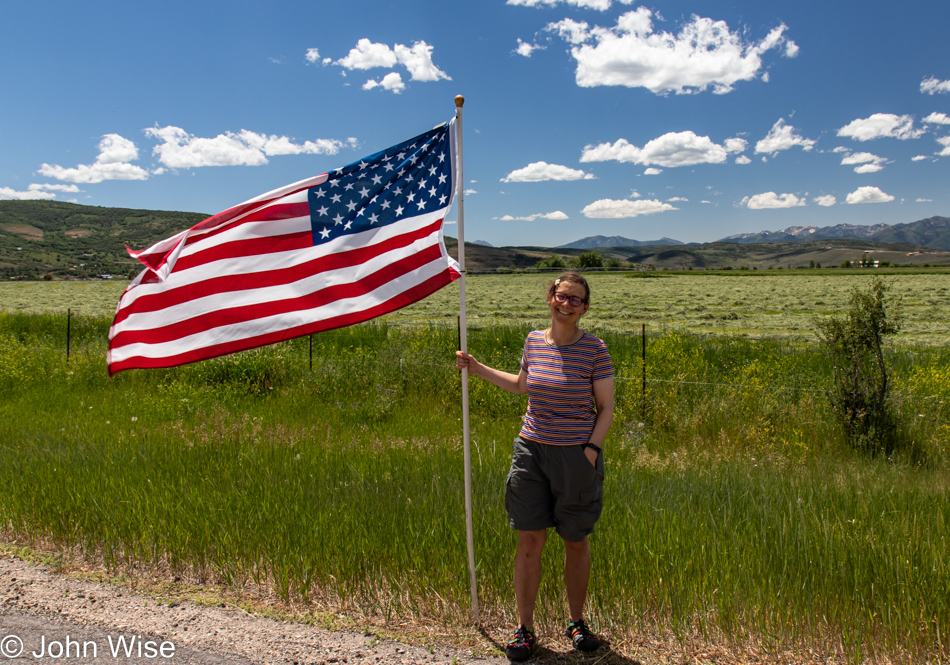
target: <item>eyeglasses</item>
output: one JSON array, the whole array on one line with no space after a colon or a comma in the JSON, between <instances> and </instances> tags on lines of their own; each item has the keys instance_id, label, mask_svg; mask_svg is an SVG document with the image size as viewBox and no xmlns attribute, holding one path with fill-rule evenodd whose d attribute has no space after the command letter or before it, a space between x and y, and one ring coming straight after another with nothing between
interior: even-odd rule
<instances>
[{"instance_id":1,"label":"eyeglasses","mask_svg":"<svg viewBox=\"0 0 950 665\"><path fill-rule=\"evenodd\" d=\"M565 294L560 292L556 292L552 295L556 301L560 303L564 303L569 302L571 306L575 307L579 307L586 302L582 298L575 296L568 296Z\"/></svg>"}]
</instances>

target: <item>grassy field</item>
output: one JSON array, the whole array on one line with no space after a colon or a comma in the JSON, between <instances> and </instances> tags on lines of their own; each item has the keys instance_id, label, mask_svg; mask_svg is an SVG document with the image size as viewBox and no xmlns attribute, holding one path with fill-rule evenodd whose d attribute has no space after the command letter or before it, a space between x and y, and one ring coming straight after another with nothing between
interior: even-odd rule
<instances>
[{"instance_id":1,"label":"grassy field","mask_svg":"<svg viewBox=\"0 0 950 665\"><path fill-rule=\"evenodd\" d=\"M813 337L814 318L839 312L847 306L849 290L864 287L869 275L844 272L812 274L810 270L756 273L666 275L659 272L648 278L629 278L622 274L589 274L594 299L585 323L592 328L620 333L638 331L642 323L652 330L679 330L700 334L732 334L753 337ZM467 304L471 328L502 325L544 326L543 292L551 275L537 274L469 276ZM950 343L950 272L884 275L892 297L899 300L906 326L896 340L897 345L940 346ZM19 282L0 284L0 311L64 314L68 307L81 316L112 316L126 282L75 281L71 282ZM452 285L425 300L385 317L383 321L396 326L426 326L436 322L454 323L458 309L458 290Z\"/></svg>"},{"instance_id":2,"label":"grassy field","mask_svg":"<svg viewBox=\"0 0 950 665\"><path fill-rule=\"evenodd\" d=\"M451 289L377 323L314 335L313 372L305 339L170 370L104 375L105 335L121 285L105 283L0 284L0 304L35 314L0 314L0 524L19 542L52 541L122 569L154 564L240 588L270 587L298 604L318 603L382 618L463 623L468 614L463 512L459 384L451 359L456 337ZM606 443L607 506L592 541L595 563L590 602L593 623L618 642L648 632L755 647L761 653L797 652L803 659L946 661L950 613L950 348L926 318L946 315L947 275L888 277L914 329L887 352L904 448L894 459L869 458L849 450L833 422L824 392L831 370L809 335L815 300L827 312L843 309L850 285L864 286L866 277L629 277L593 275L594 305L586 326L609 343L617 377L617 418ZM480 599L490 628L514 621L510 571L514 542L500 501L513 438L526 401L475 380L471 383L475 529ZM526 329L543 322L541 275L470 278L473 321L469 344L474 355L494 366L515 369ZM559 568L560 546L551 541L539 606L542 628L554 634L565 619ZM761 301L772 307L773 327L738 328L742 320L693 318L692 312L752 316ZM640 322L648 323L647 392L642 392L639 330ZM65 305L83 313L73 321L73 356L65 363ZM42 314L39 286L64 297Z\"/></svg>"}]
</instances>

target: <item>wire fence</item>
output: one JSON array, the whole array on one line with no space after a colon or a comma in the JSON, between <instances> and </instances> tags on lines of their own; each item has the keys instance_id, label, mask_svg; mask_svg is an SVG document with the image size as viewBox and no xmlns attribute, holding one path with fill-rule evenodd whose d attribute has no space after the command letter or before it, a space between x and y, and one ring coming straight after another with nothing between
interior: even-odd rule
<instances>
[{"instance_id":1,"label":"wire fence","mask_svg":"<svg viewBox=\"0 0 950 665\"><path fill-rule=\"evenodd\" d=\"M628 334L639 343L630 345L634 356L638 356L640 361L640 373L636 376L614 375L616 381L640 384L642 396L647 394L649 384L660 384L732 389L746 389L764 391L790 391L817 394L829 394L829 389L805 387L798 385L693 380L664 378L649 371L648 341L649 337L645 324L641 324L639 334ZM352 339L357 336L349 332L327 331L308 336L308 368L312 372L315 360L322 364L331 366L339 364L381 365L393 362L392 360L375 360L371 358L347 359L332 357L314 356L313 339ZM452 362L448 359L446 364L434 361L421 361L416 359L400 357L398 361L400 368L410 365L420 367L434 368L443 367ZM66 361L69 362L72 354L72 309L68 309L66 314L65 349ZM895 388L894 395L903 399L936 400L945 396L910 393ZM446 335L459 333L446 326L440 326L432 331ZM520 350L511 354L512 365L520 364ZM478 336L477 331L470 331L470 340L477 340ZM795 375L791 373L780 373L790 377ZM815 375L808 375L807 379L814 379Z\"/></svg>"}]
</instances>

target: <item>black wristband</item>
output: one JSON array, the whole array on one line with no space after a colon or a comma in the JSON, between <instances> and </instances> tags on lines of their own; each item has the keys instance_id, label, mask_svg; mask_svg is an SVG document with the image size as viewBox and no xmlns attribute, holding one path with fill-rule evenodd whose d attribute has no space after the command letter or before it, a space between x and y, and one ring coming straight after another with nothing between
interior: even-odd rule
<instances>
[{"instance_id":1,"label":"black wristband","mask_svg":"<svg viewBox=\"0 0 950 665\"><path fill-rule=\"evenodd\" d=\"M597 445L590 442L587 442L581 445L584 447L593 449L598 455L602 454L602 447L598 446Z\"/></svg>"}]
</instances>

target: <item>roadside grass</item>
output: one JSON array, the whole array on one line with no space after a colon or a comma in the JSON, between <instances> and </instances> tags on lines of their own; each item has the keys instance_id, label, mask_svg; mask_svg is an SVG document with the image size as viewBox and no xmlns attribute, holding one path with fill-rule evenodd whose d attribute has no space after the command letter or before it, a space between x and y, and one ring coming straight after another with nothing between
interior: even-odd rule
<instances>
[{"instance_id":1,"label":"roadside grass","mask_svg":"<svg viewBox=\"0 0 950 665\"><path fill-rule=\"evenodd\" d=\"M0 315L0 525L19 542L51 542L103 561L116 572L150 564L237 589L267 588L297 605L332 603L381 620L467 623L469 616L464 524L459 378L454 370L455 326L374 323L315 335L311 373L307 338L174 369L126 372L107 379L104 364L108 318L74 318L72 357L64 362L64 316ZM608 341L618 378L616 421L606 445L607 493L604 516L591 540L595 558L589 608L593 624L620 643L642 632L747 644L776 652L813 649L836 658L914 661L947 659L950 622L950 500L950 348L896 347L888 351L906 451L891 460L861 456L848 450L832 421L823 390L831 371L815 345L796 338L760 340L668 330L647 337L647 391L642 392L641 338L596 326L588 327ZM514 622L510 574L514 543L501 500L510 448L526 400L472 380L471 395L476 552L480 600L489 625ZM471 353L494 366L516 370L526 327L482 325L470 330ZM539 599L539 620L545 632L559 632L566 610L559 570L563 549L553 536L545 553L545 577Z\"/></svg>"}]
</instances>

